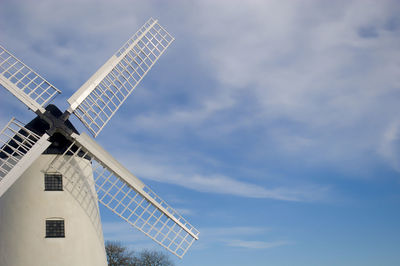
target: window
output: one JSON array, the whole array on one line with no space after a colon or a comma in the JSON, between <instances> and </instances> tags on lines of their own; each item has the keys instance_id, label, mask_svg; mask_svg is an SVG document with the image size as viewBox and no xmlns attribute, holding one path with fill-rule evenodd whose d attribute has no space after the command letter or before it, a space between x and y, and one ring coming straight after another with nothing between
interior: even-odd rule
<instances>
[{"instance_id":1,"label":"window","mask_svg":"<svg viewBox=\"0 0 400 266\"><path fill-rule=\"evenodd\" d=\"M46 220L46 238L64 238L65 236L65 231L64 220L60 219L53 219L49 220Z\"/></svg>"},{"instance_id":2,"label":"window","mask_svg":"<svg viewBox=\"0 0 400 266\"><path fill-rule=\"evenodd\" d=\"M54 173L48 174L46 172L45 177L45 191L61 191L63 190L62 175L57 173Z\"/></svg>"}]
</instances>

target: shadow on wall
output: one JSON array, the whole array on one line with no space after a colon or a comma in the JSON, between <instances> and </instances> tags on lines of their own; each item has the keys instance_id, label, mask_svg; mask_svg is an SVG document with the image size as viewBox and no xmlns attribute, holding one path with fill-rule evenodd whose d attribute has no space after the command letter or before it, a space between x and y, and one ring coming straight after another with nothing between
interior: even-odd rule
<instances>
[{"instance_id":1,"label":"shadow on wall","mask_svg":"<svg viewBox=\"0 0 400 266\"><path fill-rule=\"evenodd\" d=\"M98 204L97 194L95 190L93 175L90 158L83 156L83 157L67 155L57 155L47 168L46 173L53 172L62 174L64 181L64 190L68 192L79 204L91 221L99 237L103 243L102 229Z\"/></svg>"}]
</instances>

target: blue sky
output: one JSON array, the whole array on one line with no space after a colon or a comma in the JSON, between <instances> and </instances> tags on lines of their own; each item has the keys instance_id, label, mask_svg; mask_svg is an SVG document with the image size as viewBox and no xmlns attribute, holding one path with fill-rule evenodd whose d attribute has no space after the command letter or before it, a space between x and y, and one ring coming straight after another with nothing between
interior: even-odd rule
<instances>
[{"instance_id":1,"label":"blue sky","mask_svg":"<svg viewBox=\"0 0 400 266\"><path fill-rule=\"evenodd\" d=\"M398 265L400 260L400 177L400 5L397 1L110 1L1 0L0 5L0 43L64 92L53 102L63 109L67 108L66 100L150 17L156 18L176 39L96 140L201 231L200 240L193 245L183 260L173 259L179 265ZM134 248L157 248L156 244L102 208L105 239L120 240ZM0 91L0 121L3 126L13 115L26 123L34 116L4 89ZM85 130L75 118L74 123L81 131Z\"/></svg>"}]
</instances>

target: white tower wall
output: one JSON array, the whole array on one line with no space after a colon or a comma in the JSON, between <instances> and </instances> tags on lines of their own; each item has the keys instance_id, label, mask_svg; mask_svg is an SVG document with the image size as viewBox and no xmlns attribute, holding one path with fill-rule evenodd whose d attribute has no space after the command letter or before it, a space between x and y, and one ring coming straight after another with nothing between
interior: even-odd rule
<instances>
[{"instance_id":1,"label":"white tower wall","mask_svg":"<svg viewBox=\"0 0 400 266\"><path fill-rule=\"evenodd\" d=\"M97 198L94 188L92 172L89 168L83 171L79 177L72 180L63 177L64 191L45 191L44 176L50 161L57 155L42 155L32 165L0 199L0 266L9 266L101 266L107 264ZM65 238L46 238L45 220L50 218L65 219Z\"/></svg>"}]
</instances>

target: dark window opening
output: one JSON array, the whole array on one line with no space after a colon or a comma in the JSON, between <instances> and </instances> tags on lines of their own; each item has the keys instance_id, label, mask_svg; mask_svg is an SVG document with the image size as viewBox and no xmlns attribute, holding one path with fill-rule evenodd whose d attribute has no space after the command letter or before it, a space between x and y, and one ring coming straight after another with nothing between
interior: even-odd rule
<instances>
[{"instance_id":1,"label":"dark window opening","mask_svg":"<svg viewBox=\"0 0 400 266\"><path fill-rule=\"evenodd\" d=\"M45 174L45 191L62 191L63 189L62 175L61 174L53 173L51 174Z\"/></svg>"},{"instance_id":2,"label":"dark window opening","mask_svg":"<svg viewBox=\"0 0 400 266\"><path fill-rule=\"evenodd\" d=\"M46 238L63 238L65 237L65 233L64 220L46 220Z\"/></svg>"}]
</instances>

